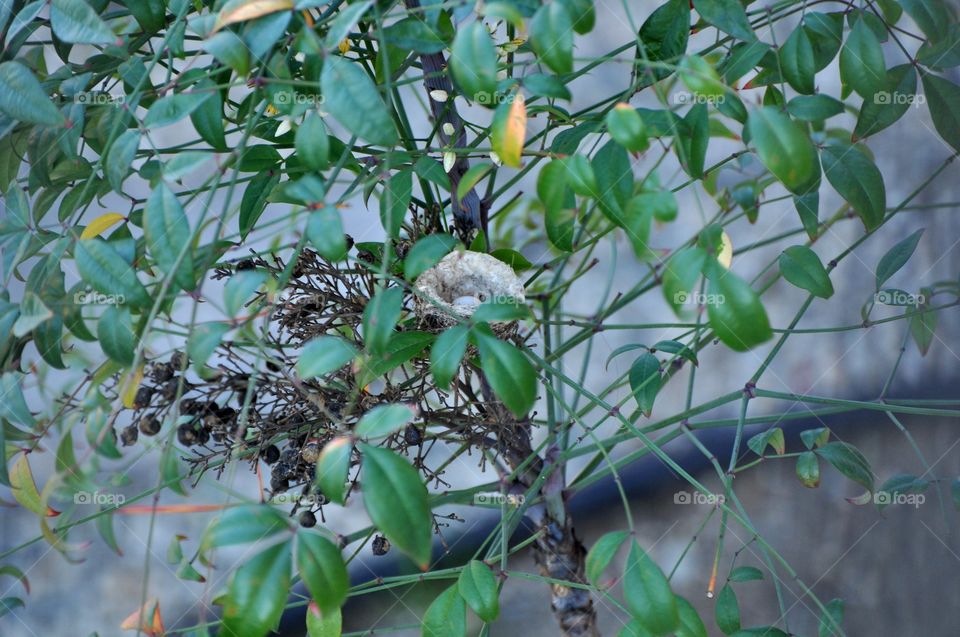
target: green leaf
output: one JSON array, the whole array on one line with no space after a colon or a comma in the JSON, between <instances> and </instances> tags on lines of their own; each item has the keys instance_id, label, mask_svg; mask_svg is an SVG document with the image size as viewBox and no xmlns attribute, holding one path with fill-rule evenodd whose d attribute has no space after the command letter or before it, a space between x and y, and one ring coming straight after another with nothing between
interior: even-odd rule
<instances>
[{"instance_id":1,"label":"green leaf","mask_svg":"<svg viewBox=\"0 0 960 637\"><path fill-rule=\"evenodd\" d=\"M813 45L817 71L824 69L834 58L842 45L843 25L843 13L838 12L828 14L816 12L809 12L803 17L802 24Z\"/></svg>"},{"instance_id":2,"label":"green leaf","mask_svg":"<svg viewBox=\"0 0 960 637\"><path fill-rule=\"evenodd\" d=\"M267 274L262 271L255 270L235 272L224 287L224 304L227 314L231 317L236 317L256 290L266 282Z\"/></svg>"},{"instance_id":3,"label":"green leaf","mask_svg":"<svg viewBox=\"0 0 960 637\"><path fill-rule=\"evenodd\" d=\"M622 210L633 193L634 187L634 177L629 156L625 148L615 141L611 140L599 149L593 157L592 165L596 180L597 199L601 212L620 226Z\"/></svg>"},{"instance_id":4,"label":"green leaf","mask_svg":"<svg viewBox=\"0 0 960 637\"><path fill-rule=\"evenodd\" d=\"M835 441L826 444L813 451L827 461L845 477L863 486L871 492L875 491L873 473L867 460L857 448L847 442Z\"/></svg>"},{"instance_id":5,"label":"green leaf","mask_svg":"<svg viewBox=\"0 0 960 637\"><path fill-rule=\"evenodd\" d=\"M129 310L121 306L111 305L103 313L98 321L97 330L98 339L105 354L111 359L125 367L133 365L135 351L138 339L134 333Z\"/></svg>"},{"instance_id":6,"label":"green leaf","mask_svg":"<svg viewBox=\"0 0 960 637\"><path fill-rule=\"evenodd\" d=\"M796 475L803 486L809 488L818 488L820 481L819 461L814 451L805 451L798 456L796 466Z\"/></svg>"},{"instance_id":7,"label":"green leaf","mask_svg":"<svg viewBox=\"0 0 960 637\"><path fill-rule=\"evenodd\" d=\"M960 87L946 79L926 73L922 77L922 82L927 103L933 123L941 138L960 153Z\"/></svg>"},{"instance_id":8,"label":"green leaf","mask_svg":"<svg viewBox=\"0 0 960 637\"><path fill-rule=\"evenodd\" d=\"M201 544L202 550L256 542L270 538L290 528L286 516L267 504L252 504L232 507L227 509L218 517L213 520L205 532Z\"/></svg>"},{"instance_id":9,"label":"green leaf","mask_svg":"<svg viewBox=\"0 0 960 637\"><path fill-rule=\"evenodd\" d=\"M341 637L342 629L342 615L340 609L337 609L328 613L321 613L318 606L314 603L308 604L306 622L308 637Z\"/></svg>"},{"instance_id":10,"label":"green leaf","mask_svg":"<svg viewBox=\"0 0 960 637\"><path fill-rule=\"evenodd\" d=\"M873 162L865 153L855 146L827 145L822 149L821 154L824 173L832 186L851 206L861 219L868 230L876 229L883 221L886 210L886 192L882 175Z\"/></svg>"},{"instance_id":11,"label":"green leaf","mask_svg":"<svg viewBox=\"0 0 960 637\"><path fill-rule=\"evenodd\" d=\"M360 68L359 64L337 56L329 56L324 63L321 78L321 90L325 97L325 107L333 117L352 133L374 144L385 146L393 146L398 139L395 125L388 109L371 78Z\"/></svg>"},{"instance_id":12,"label":"green leaf","mask_svg":"<svg viewBox=\"0 0 960 637\"><path fill-rule=\"evenodd\" d=\"M557 0L567 8L573 22L573 30L580 34L585 34L590 32L594 27L596 18L593 0Z\"/></svg>"},{"instance_id":13,"label":"green leaf","mask_svg":"<svg viewBox=\"0 0 960 637\"><path fill-rule=\"evenodd\" d=\"M949 4L940 0L899 0L899 3L931 41L937 41L946 36L948 28L954 22L948 9Z\"/></svg>"},{"instance_id":14,"label":"green leaf","mask_svg":"<svg viewBox=\"0 0 960 637\"><path fill-rule=\"evenodd\" d=\"M587 554L585 561L585 572L589 582L599 587L600 577L612 561L618 550L629 535L627 531L608 532L596 541Z\"/></svg>"},{"instance_id":15,"label":"green leaf","mask_svg":"<svg viewBox=\"0 0 960 637\"><path fill-rule=\"evenodd\" d=\"M427 497L427 491L417 471L404 459L390 450L361 443L363 496L366 509L373 522L391 543L410 556L421 568L426 569L430 562L432 533L432 517Z\"/></svg>"},{"instance_id":16,"label":"green leaf","mask_svg":"<svg viewBox=\"0 0 960 637\"><path fill-rule=\"evenodd\" d=\"M341 41L346 38L373 3L373 0L363 0L362 2L358 2L342 8L330 25L324 40L324 45L326 49L331 50L336 49Z\"/></svg>"},{"instance_id":17,"label":"green leaf","mask_svg":"<svg viewBox=\"0 0 960 637\"><path fill-rule=\"evenodd\" d=\"M923 357L927 354L933 342L936 328L938 321L938 313L926 310L910 316L909 324L911 335Z\"/></svg>"},{"instance_id":18,"label":"green leaf","mask_svg":"<svg viewBox=\"0 0 960 637\"><path fill-rule=\"evenodd\" d=\"M107 295L113 295L119 303L128 302L140 307L150 305L152 301L146 290L136 277L136 271L112 245L99 238L93 238L76 241L74 252L77 267L82 279L96 290Z\"/></svg>"},{"instance_id":19,"label":"green leaf","mask_svg":"<svg viewBox=\"0 0 960 637\"><path fill-rule=\"evenodd\" d=\"M467 346L469 328L465 325L457 325L447 329L438 335L431 349L430 368L437 386L446 390L459 368Z\"/></svg>"},{"instance_id":20,"label":"green leaf","mask_svg":"<svg viewBox=\"0 0 960 637\"><path fill-rule=\"evenodd\" d=\"M21 388L22 374L11 372L4 372L0 378L0 391L5 398L0 403L0 418L25 426L32 429L35 425L35 420L26 403Z\"/></svg>"},{"instance_id":21,"label":"green leaf","mask_svg":"<svg viewBox=\"0 0 960 637\"><path fill-rule=\"evenodd\" d=\"M347 255L348 249L339 211L334 206L325 206L317 210L311 212L307 224L307 235L311 243L320 255L329 260L334 262L343 260Z\"/></svg>"},{"instance_id":22,"label":"green leaf","mask_svg":"<svg viewBox=\"0 0 960 637\"><path fill-rule=\"evenodd\" d=\"M821 617L818 629L818 637L829 637L839 634L833 626L838 626L842 623L844 615L844 602L840 599L834 599L826 604L826 609L827 613Z\"/></svg>"},{"instance_id":23,"label":"green leaf","mask_svg":"<svg viewBox=\"0 0 960 637\"><path fill-rule=\"evenodd\" d=\"M296 154L307 168L314 170L325 170L329 164L330 145L328 132L319 113L311 112L297 130L295 136L295 142Z\"/></svg>"},{"instance_id":24,"label":"green leaf","mask_svg":"<svg viewBox=\"0 0 960 637\"><path fill-rule=\"evenodd\" d=\"M537 377L534 367L523 353L511 344L500 340L484 325L479 325L470 331L479 351L481 366L495 394L515 416L522 417L528 413L536 400L537 386Z\"/></svg>"},{"instance_id":25,"label":"green leaf","mask_svg":"<svg viewBox=\"0 0 960 637\"><path fill-rule=\"evenodd\" d=\"M202 44L204 50L214 56L217 60L233 69L239 77L244 77L249 73L250 65L249 52L241 37L233 31L227 30L221 30L205 40Z\"/></svg>"},{"instance_id":26,"label":"green leaf","mask_svg":"<svg viewBox=\"0 0 960 637\"><path fill-rule=\"evenodd\" d=\"M676 633L676 637L707 637L706 627L696 610L687 600L681 597L677 597L677 601L679 613L680 626Z\"/></svg>"},{"instance_id":27,"label":"green leaf","mask_svg":"<svg viewBox=\"0 0 960 637\"><path fill-rule=\"evenodd\" d=\"M375 406L361 417L354 430L356 435L366 439L371 439L385 437L399 430L414 419L418 414L417 409L414 405L397 403L398 404L383 404Z\"/></svg>"},{"instance_id":28,"label":"green leaf","mask_svg":"<svg viewBox=\"0 0 960 637\"><path fill-rule=\"evenodd\" d=\"M420 238L410 249L404 260L404 275L407 280L413 281L425 271L433 267L456 246L457 242L453 236L443 233L437 233Z\"/></svg>"},{"instance_id":29,"label":"green leaf","mask_svg":"<svg viewBox=\"0 0 960 637\"><path fill-rule=\"evenodd\" d=\"M784 79L797 91L804 94L812 94L815 90L815 83L816 63L814 54L813 45L806 31L802 26L798 26L791 34L781 47L779 53L780 64Z\"/></svg>"},{"instance_id":30,"label":"green leaf","mask_svg":"<svg viewBox=\"0 0 960 637\"><path fill-rule=\"evenodd\" d=\"M663 269L662 286L664 296L678 317L683 315L683 306L690 303L692 290L702 272L707 259L707 252L699 247L688 247L680 250L671 256Z\"/></svg>"},{"instance_id":31,"label":"green leaf","mask_svg":"<svg viewBox=\"0 0 960 637\"><path fill-rule=\"evenodd\" d=\"M619 103L607 114L606 121L607 129L611 137L619 144L629 151L634 152L641 152L649 148L649 143L647 131L643 121L638 111L626 103Z\"/></svg>"},{"instance_id":32,"label":"green leaf","mask_svg":"<svg viewBox=\"0 0 960 637\"><path fill-rule=\"evenodd\" d=\"M464 567L458 580L459 593L469 606L483 621L488 623L496 620L499 614L499 592L496 579L491 570L486 564L477 560L471 560Z\"/></svg>"},{"instance_id":33,"label":"green leaf","mask_svg":"<svg viewBox=\"0 0 960 637\"><path fill-rule=\"evenodd\" d=\"M785 440L783 432L779 427L774 427L749 438L747 444L748 448L759 456L763 456L768 446L772 448L777 454L781 455L785 453Z\"/></svg>"},{"instance_id":34,"label":"green leaf","mask_svg":"<svg viewBox=\"0 0 960 637\"><path fill-rule=\"evenodd\" d=\"M387 235L392 238L398 238L405 217L408 211L412 195L412 171L404 170L394 174L385 184L380 203L380 218Z\"/></svg>"},{"instance_id":35,"label":"green leaf","mask_svg":"<svg viewBox=\"0 0 960 637\"><path fill-rule=\"evenodd\" d=\"M223 118L223 99L215 83L208 78L203 78L194 85L196 91L202 91L213 95L210 99L202 101L200 105L190 113L191 122L201 138L218 151L225 152L229 150L225 137Z\"/></svg>"},{"instance_id":36,"label":"green leaf","mask_svg":"<svg viewBox=\"0 0 960 637\"><path fill-rule=\"evenodd\" d=\"M678 67L678 73L681 80L690 92L696 95L717 100L721 100L725 97L726 89L715 68L701 56L695 55L686 55Z\"/></svg>"},{"instance_id":37,"label":"green leaf","mask_svg":"<svg viewBox=\"0 0 960 637\"><path fill-rule=\"evenodd\" d=\"M405 331L394 334L384 352L376 355L372 355L365 360L359 371L357 378L358 385L364 386L373 380L386 374L421 353L434 338L431 333L416 331Z\"/></svg>"},{"instance_id":38,"label":"green leaf","mask_svg":"<svg viewBox=\"0 0 960 637\"><path fill-rule=\"evenodd\" d=\"M422 637L465 637L467 633L466 622L466 603L459 593L459 585L453 585L440 594L430 605L424 614L422 621Z\"/></svg>"},{"instance_id":39,"label":"green leaf","mask_svg":"<svg viewBox=\"0 0 960 637\"><path fill-rule=\"evenodd\" d=\"M303 349L296 365L297 375L304 379L313 378L325 375L341 368L356 357L357 351L353 345L340 337L325 335L321 335L308 342Z\"/></svg>"},{"instance_id":40,"label":"green leaf","mask_svg":"<svg viewBox=\"0 0 960 637\"><path fill-rule=\"evenodd\" d=\"M53 127L63 126L66 122L64 115L56 108L31 71L25 66L15 61L0 63L0 112L15 120L23 122Z\"/></svg>"},{"instance_id":41,"label":"green leaf","mask_svg":"<svg viewBox=\"0 0 960 637\"><path fill-rule=\"evenodd\" d=\"M190 248L191 240L191 232L188 221L176 196L165 183L161 182L153 191L147 201L144 217L144 230L148 249L161 270L173 279L183 290L192 290L196 284L193 277L193 261ZM183 257L179 258L182 251Z\"/></svg>"},{"instance_id":42,"label":"green leaf","mask_svg":"<svg viewBox=\"0 0 960 637\"><path fill-rule=\"evenodd\" d=\"M162 171L163 177L168 181L177 181L188 175L195 174L200 166L212 159L211 153L200 151L182 151L171 158L163 164Z\"/></svg>"},{"instance_id":43,"label":"green leaf","mask_svg":"<svg viewBox=\"0 0 960 637\"><path fill-rule=\"evenodd\" d=\"M523 85L532 95L556 99L570 100L572 95L567 87L557 76L540 73L533 73L523 77L522 81Z\"/></svg>"},{"instance_id":44,"label":"green leaf","mask_svg":"<svg viewBox=\"0 0 960 637\"><path fill-rule=\"evenodd\" d=\"M736 351L746 351L772 338L772 332L766 312L758 295L748 283L732 272L716 265L708 287L708 296L713 302L708 303L707 311L710 325L720 340Z\"/></svg>"},{"instance_id":45,"label":"green leaf","mask_svg":"<svg viewBox=\"0 0 960 637\"><path fill-rule=\"evenodd\" d=\"M790 100L787 104L787 110L789 114L798 119L805 121L818 122L840 114L844 112L844 104L838 100L822 94L814 95L801 95Z\"/></svg>"},{"instance_id":46,"label":"green leaf","mask_svg":"<svg viewBox=\"0 0 960 637\"><path fill-rule=\"evenodd\" d=\"M890 68L886 75L883 88L871 97L864 99L853 135L854 140L861 139L877 133L893 124L901 118L915 101L917 81L916 71L911 63Z\"/></svg>"},{"instance_id":47,"label":"green leaf","mask_svg":"<svg viewBox=\"0 0 960 637\"><path fill-rule=\"evenodd\" d=\"M816 253L808 247L803 245L788 247L779 257L779 265L781 273L788 282L821 298L828 298L833 295L834 291L829 275Z\"/></svg>"},{"instance_id":48,"label":"green leaf","mask_svg":"<svg viewBox=\"0 0 960 637\"><path fill-rule=\"evenodd\" d=\"M689 38L690 24L690 13L689 0L669 0L654 11L641 26L638 35L640 40L636 57L642 64L644 60L651 62L663 62L674 65L686 51ZM645 85L653 84L654 78L661 79L671 72L660 68L648 68L641 66L638 71L649 74L650 78L645 81Z\"/></svg>"},{"instance_id":49,"label":"green leaf","mask_svg":"<svg viewBox=\"0 0 960 637\"><path fill-rule=\"evenodd\" d=\"M869 27L865 20L858 20L852 27L840 54L840 73L843 83L850 87L862 96L868 99L883 87L886 77L886 68L881 45L877 37Z\"/></svg>"},{"instance_id":50,"label":"green leaf","mask_svg":"<svg viewBox=\"0 0 960 637\"><path fill-rule=\"evenodd\" d=\"M305 585L322 613L326 615L337 611L346 598L349 587L349 576L339 548L331 541L312 531L301 530L297 532L296 561L298 571Z\"/></svg>"},{"instance_id":51,"label":"green leaf","mask_svg":"<svg viewBox=\"0 0 960 637\"><path fill-rule=\"evenodd\" d=\"M679 617L677 601L670 587L669 582L661 569L643 550L636 541L633 541L625 566L622 580L625 600L628 610L648 631L657 637L666 636L679 628Z\"/></svg>"},{"instance_id":52,"label":"green leaf","mask_svg":"<svg viewBox=\"0 0 960 637\"><path fill-rule=\"evenodd\" d=\"M541 61L552 70L560 75L572 72L573 68L573 26L571 17L565 5L559 2L551 2L540 7L534 15L529 25L531 46Z\"/></svg>"},{"instance_id":53,"label":"green leaf","mask_svg":"<svg viewBox=\"0 0 960 637\"><path fill-rule=\"evenodd\" d=\"M457 85L469 100L488 105L493 104L497 88L497 54L490 34L479 19L458 30L452 46L448 63L450 71Z\"/></svg>"},{"instance_id":54,"label":"green leaf","mask_svg":"<svg viewBox=\"0 0 960 637\"><path fill-rule=\"evenodd\" d=\"M502 248L491 251L490 255L506 264L516 271L522 271L532 268L533 264L528 260L519 252L510 248Z\"/></svg>"},{"instance_id":55,"label":"green leaf","mask_svg":"<svg viewBox=\"0 0 960 637\"><path fill-rule=\"evenodd\" d=\"M280 181L280 171L267 170L255 175L243 192L240 209L239 220L241 239L245 239L255 225L265 208L270 194Z\"/></svg>"},{"instance_id":56,"label":"green leaf","mask_svg":"<svg viewBox=\"0 0 960 637\"><path fill-rule=\"evenodd\" d=\"M114 142L107 153L104 164L104 172L113 190L117 192L122 192L122 183L131 170L141 138L140 132L136 129L130 129L122 133Z\"/></svg>"},{"instance_id":57,"label":"green leaf","mask_svg":"<svg viewBox=\"0 0 960 637\"><path fill-rule=\"evenodd\" d=\"M263 637L273 630L279 621L289 594L291 578L291 548L288 540L267 548L251 558L245 559L239 568L232 575L224 601L222 625L225 634L243 635L247 637Z\"/></svg>"},{"instance_id":58,"label":"green leaf","mask_svg":"<svg viewBox=\"0 0 960 637\"><path fill-rule=\"evenodd\" d=\"M892 247L880 260L876 269L876 289L879 291L884 283L888 280L906 264L914 252L925 229L920 229L915 232Z\"/></svg>"},{"instance_id":59,"label":"green leaf","mask_svg":"<svg viewBox=\"0 0 960 637\"><path fill-rule=\"evenodd\" d=\"M820 170L815 147L803 127L781 112L778 108L767 106L751 112L748 121L748 131L761 161L774 176L782 182L787 189L795 194L804 194L819 183Z\"/></svg>"},{"instance_id":60,"label":"green leaf","mask_svg":"<svg viewBox=\"0 0 960 637\"><path fill-rule=\"evenodd\" d=\"M144 126L151 128L158 128L173 124L188 116L197 109L207 100L213 98L214 93L209 91L201 92L199 90L194 92L173 94L162 97L151 105L143 122Z\"/></svg>"},{"instance_id":61,"label":"green leaf","mask_svg":"<svg viewBox=\"0 0 960 637\"><path fill-rule=\"evenodd\" d=\"M761 580L764 578L763 573L758 568L747 566L742 566L734 569L729 576L729 581L734 582L741 582Z\"/></svg>"},{"instance_id":62,"label":"green leaf","mask_svg":"<svg viewBox=\"0 0 960 637\"><path fill-rule=\"evenodd\" d=\"M728 584L723 586L718 595L715 607L715 615L717 625L724 634L731 635L738 632L741 627L741 623L739 606L736 595L732 588Z\"/></svg>"},{"instance_id":63,"label":"green leaf","mask_svg":"<svg viewBox=\"0 0 960 637\"><path fill-rule=\"evenodd\" d=\"M751 27L741 0L694 0L693 5L696 10L706 22L729 34L740 40L753 41L757 38Z\"/></svg>"},{"instance_id":64,"label":"green leaf","mask_svg":"<svg viewBox=\"0 0 960 637\"><path fill-rule=\"evenodd\" d=\"M364 344L366 349L373 353L383 353L394 332L394 329L402 314L403 296L403 290L397 286L379 290L367 304L364 310L362 323Z\"/></svg>"},{"instance_id":65,"label":"green leaf","mask_svg":"<svg viewBox=\"0 0 960 637\"><path fill-rule=\"evenodd\" d=\"M641 411L649 418L657 394L660 388L661 380L660 361L656 356L650 353L645 353L636 359L630 369L629 378L631 389Z\"/></svg>"},{"instance_id":66,"label":"green leaf","mask_svg":"<svg viewBox=\"0 0 960 637\"><path fill-rule=\"evenodd\" d=\"M275 147L265 144L256 144L247 146L243 149L237 164L237 169L241 172L257 172L274 170L283 159Z\"/></svg>"},{"instance_id":67,"label":"green leaf","mask_svg":"<svg viewBox=\"0 0 960 637\"><path fill-rule=\"evenodd\" d=\"M207 361L220 344L224 335L231 330L230 324L225 322L207 322L195 326L188 337L187 350L190 359L196 370L202 370Z\"/></svg>"},{"instance_id":68,"label":"green leaf","mask_svg":"<svg viewBox=\"0 0 960 637\"><path fill-rule=\"evenodd\" d=\"M106 23L101 19L96 11L84 0L53 0L51 8L51 23L54 34L62 41L66 43L85 44L112 44L117 41L117 37Z\"/></svg>"},{"instance_id":69,"label":"green leaf","mask_svg":"<svg viewBox=\"0 0 960 637\"><path fill-rule=\"evenodd\" d=\"M324 495L332 501L342 505L345 500L347 486L346 482L348 475L353 447L350 437L336 437L325 445L317 462L316 473L316 483Z\"/></svg>"}]
</instances>

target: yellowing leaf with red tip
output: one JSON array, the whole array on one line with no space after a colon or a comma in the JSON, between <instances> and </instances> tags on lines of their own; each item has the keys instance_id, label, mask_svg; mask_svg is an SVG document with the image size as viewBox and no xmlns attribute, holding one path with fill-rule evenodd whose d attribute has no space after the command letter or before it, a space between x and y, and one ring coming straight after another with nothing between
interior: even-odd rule
<instances>
[{"instance_id":1,"label":"yellowing leaf with red tip","mask_svg":"<svg viewBox=\"0 0 960 637\"><path fill-rule=\"evenodd\" d=\"M151 598L139 609L135 611L122 622L120 628L124 630L136 630L147 635L149 637L161 637L165 632L161 616L159 602L156 598Z\"/></svg>"},{"instance_id":2,"label":"yellowing leaf with red tip","mask_svg":"<svg viewBox=\"0 0 960 637\"><path fill-rule=\"evenodd\" d=\"M41 500L26 454L21 454L12 466L9 476L12 493L16 501L23 507L40 516L47 516L48 512Z\"/></svg>"},{"instance_id":3,"label":"yellowing leaf with red tip","mask_svg":"<svg viewBox=\"0 0 960 637\"><path fill-rule=\"evenodd\" d=\"M88 239L98 236L106 230L120 222L125 221L126 217L118 213L112 212L108 212L96 218L88 225L85 228L81 234L81 239Z\"/></svg>"},{"instance_id":4,"label":"yellowing leaf with red tip","mask_svg":"<svg viewBox=\"0 0 960 637\"><path fill-rule=\"evenodd\" d=\"M215 26L214 31L231 24L248 21L281 11L293 9L294 5L293 0L250 0L250 1L220 13Z\"/></svg>"},{"instance_id":5,"label":"yellowing leaf with red tip","mask_svg":"<svg viewBox=\"0 0 960 637\"><path fill-rule=\"evenodd\" d=\"M516 168L520 166L522 153L525 141L527 122L527 115L524 97L518 92L511 100L503 103L497 109L491 129L491 144L494 150L504 165Z\"/></svg>"},{"instance_id":6,"label":"yellowing leaf with red tip","mask_svg":"<svg viewBox=\"0 0 960 637\"><path fill-rule=\"evenodd\" d=\"M125 408L129 409L133 408L136 395L144 376L144 366L140 365L138 368L129 370L123 377L120 383L122 403Z\"/></svg>"}]
</instances>

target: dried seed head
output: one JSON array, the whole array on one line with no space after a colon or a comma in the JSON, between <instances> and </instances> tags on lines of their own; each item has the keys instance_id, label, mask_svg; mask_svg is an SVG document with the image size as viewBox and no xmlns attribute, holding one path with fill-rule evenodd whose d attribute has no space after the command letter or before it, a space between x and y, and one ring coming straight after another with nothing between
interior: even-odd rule
<instances>
[{"instance_id":1,"label":"dried seed head","mask_svg":"<svg viewBox=\"0 0 960 637\"><path fill-rule=\"evenodd\" d=\"M120 440L123 446L131 446L136 443L138 436L138 430L136 425L131 424L122 430L120 436Z\"/></svg>"},{"instance_id":2,"label":"dried seed head","mask_svg":"<svg viewBox=\"0 0 960 637\"><path fill-rule=\"evenodd\" d=\"M153 394L153 389L146 386L140 386L137 390L134 398L133 405L135 409L143 409L150 405L149 404Z\"/></svg>"},{"instance_id":3,"label":"dried seed head","mask_svg":"<svg viewBox=\"0 0 960 637\"><path fill-rule=\"evenodd\" d=\"M372 551L374 555L379 556L385 555L391 548L390 542L382 535L378 535L374 537L372 544Z\"/></svg>"},{"instance_id":4,"label":"dried seed head","mask_svg":"<svg viewBox=\"0 0 960 637\"><path fill-rule=\"evenodd\" d=\"M161 430L161 422L153 415L147 414L142 417L139 422L139 428L140 432L147 436L154 436Z\"/></svg>"},{"instance_id":5,"label":"dried seed head","mask_svg":"<svg viewBox=\"0 0 960 637\"><path fill-rule=\"evenodd\" d=\"M305 443L300 452L300 455L304 462L311 464L316 463L320 453L320 446L319 441L312 439Z\"/></svg>"}]
</instances>

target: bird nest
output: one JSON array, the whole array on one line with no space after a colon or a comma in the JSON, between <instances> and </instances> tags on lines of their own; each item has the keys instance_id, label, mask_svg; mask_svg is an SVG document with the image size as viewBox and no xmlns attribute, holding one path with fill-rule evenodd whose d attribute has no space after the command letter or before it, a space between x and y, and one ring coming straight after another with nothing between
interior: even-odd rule
<instances>
[{"instance_id":1,"label":"bird nest","mask_svg":"<svg viewBox=\"0 0 960 637\"><path fill-rule=\"evenodd\" d=\"M423 327L435 331L441 331L470 317L485 302L523 304L525 300L523 283L510 266L488 254L471 251L456 251L447 255L434 267L421 274L415 282L415 311ZM497 335L503 337L515 331L517 326L516 321L504 322L492 322L491 326Z\"/></svg>"}]
</instances>

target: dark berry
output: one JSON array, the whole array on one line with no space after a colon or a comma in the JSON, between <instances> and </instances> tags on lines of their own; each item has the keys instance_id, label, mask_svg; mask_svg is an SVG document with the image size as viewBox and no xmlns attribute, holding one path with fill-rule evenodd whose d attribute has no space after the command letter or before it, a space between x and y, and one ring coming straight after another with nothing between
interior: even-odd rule
<instances>
[{"instance_id":1,"label":"dark berry","mask_svg":"<svg viewBox=\"0 0 960 637\"><path fill-rule=\"evenodd\" d=\"M179 382L175 377L165 383L161 388L160 392L163 399L169 402L174 400L177 394Z\"/></svg>"},{"instance_id":2,"label":"dark berry","mask_svg":"<svg viewBox=\"0 0 960 637\"><path fill-rule=\"evenodd\" d=\"M421 444L423 440L423 437L421 431L413 425L408 425L404 431L404 439L406 443L411 446L417 446Z\"/></svg>"},{"instance_id":3,"label":"dark berry","mask_svg":"<svg viewBox=\"0 0 960 637\"><path fill-rule=\"evenodd\" d=\"M315 514L310 511L303 511L299 517L299 523L302 527L309 528L313 527L317 524L317 520Z\"/></svg>"},{"instance_id":4,"label":"dark berry","mask_svg":"<svg viewBox=\"0 0 960 637\"><path fill-rule=\"evenodd\" d=\"M172 364L168 363L156 363L153 368L152 376L155 381L159 383L165 382L171 380L175 374L175 370Z\"/></svg>"},{"instance_id":5,"label":"dark berry","mask_svg":"<svg viewBox=\"0 0 960 637\"><path fill-rule=\"evenodd\" d=\"M278 448L274 445L270 445L263 450L262 455L263 460L268 464L274 464L279 460L280 456L280 452Z\"/></svg>"},{"instance_id":6,"label":"dark berry","mask_svg":"<svg viewBox=\"0 0 960 637\"><path fill-rule=\"evenodd\" d=\"M187 359L186 355L180 351L174 351L171 355L170 359L170 363L176 371L182 370L186 367Z\"/></svg>"},{"instance_id":7,"label":"dark berry","mask_svg":"<svg viewBox=\"0 0 960 637\"><path fill-rule=\"evenodd\" d=\"M251 270L255 268L254 260L247 258L249 259L243 259L237 262L235 267L236 271L240 271Z\"/></svg>"},{"instance_id":8,"label":"dark berry","mask_svg":"<svg viewBox=\"0 0 960 637\"><path fill-rule=\"evenodd\" d=\"M288 489L289 485L287 478L274 474L271 478L270 485L271 491L275 493L282 492Z\"/></svg>"},{"instance_id":9,"label":"dark berry","mask_svg":"<svg viewBox=\"0 0 960 637\"><path fill-rule=\"evenodd\" d=\"M193 423L192 422L180 425L177 430L177 438L180 443L185 446L191 446L200 442L198 432Z\"/></svg>"},{"instance_id":10,"label":"dark berry","mask_svg":"<svg viewBox=\"0 0 960 637\"><path fill-rule=\"evenodd\" d=\"M140 432L147 436L154 436L161 430L161 423L154 415L145 415L140 419L139 426Z\"/></svg>"},{"instance_id":11,"label":"dark berry","mask_svg":"<svg viewBox=\"0 0 960 637\"><path fill-rule=\"evenodd\" d=\"M389 541L383 535L378 535L374 537L372 544L372 550L374 555L379 556L385 555L389 551L391 546Z\"/></svg>"},{"instance_id":12,"label":"dark berry","mask_svg":"<svg viewBox=\"0 0 960 637\"><path fill-rule=\"evenodd\" d=\"M134 408L139 409L143 409L150 405L149 404L153 394L153 389L146 386L140 386L135 395L133 403Z\"/></svg>"},{"instance_id":13,"label":"dark berry","mask_svg":"<svg viewBox=\"0 0 960 637\"><path fill-rule=\"evenodd\" d=\"M120 436L120 440L123 446L130 446L136 443L138 436L138 430L136 425L132 424L122 429Z\"/></svg>"}]
</instances>

